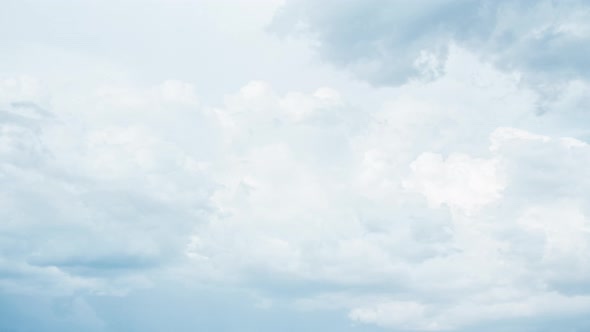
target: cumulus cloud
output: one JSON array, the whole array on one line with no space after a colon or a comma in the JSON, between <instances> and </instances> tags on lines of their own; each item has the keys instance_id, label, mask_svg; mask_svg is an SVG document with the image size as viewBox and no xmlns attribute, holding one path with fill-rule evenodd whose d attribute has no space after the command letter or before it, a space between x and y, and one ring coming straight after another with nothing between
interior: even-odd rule
<instances>
[{"instance_id":1,"label":"cumulus cloud","mask_svg":"<svg viewBox=\"0 0 590 332\"><path fill-rule=\"evenodd\" d=\"M516 78L486 65L466 50L454 49L445 65L445 76L433 82L405 84L376 110L365 110L348 102L338 91L323 86L311 92L276 92L270 84L256 80L247 84L216 106L200 106L189 83L168 81L154 87L100 86L77 99L88 104L87 110L73 114L72 104L40 106L41 102L25 101L26 79L3 90L5 115L2 119L2 205L4 244L2 288L14 292L121 294L166 280L242 285L305 308L349 310L350 320L398 329L436 330L464 328L491 321L585 313L588 309L586 290L590 264L587 253L589 218L584 198L589 191L587 167L590 149L585 141L544 132L553 125L534 115L535 93L520 86ZM476 85L469 73L471 68L481 68ZM468 97L456 99L448 91L462 90ZM330 289L340 295L338 301L331 301ZM283 287L296 287L288 296Z\"/></svg>"},{"instance_id":2,"label":"cumulus cloud","mask_svg":"<svg viewBox=\"0 0 590 332\"><path fill-rule=\"evenodd\" d=\"M561 314L559 307L548 305L553 300L580 304L572 307L573 314L587 311L587 297L565 292L562 285L581 282L563 273L554 273L567 257L576 274L585 273L588 260L581 254L586 238L582 235L587 224L583 193L587 191L585 169L586 143L572 138L552 137L504 125L517 123L534 130L548 127L529 111L534 108L534 97L511 81L511 77L492 70L482 77L489 83L475 88L460 66L454 67L452 59L448 76L426 85L409 86L378 112L374 112L361 130L349 125L359 113L346 113L343 101L330 105L339 109L339 117L330 122L304 121L290 116L293 94L278 95L262 82L250 83L214 112L228 126L226 170L218 179L223 185L212 198L220 213L213 221L197 226L187 250L199 273L233 276L263 288L256 280L270 275L284 283L334 283L336 288L364 287L370 295L373 287L392 289L357 307L354 293L319 307L349 307L351 319L402 329L454 329L488 321ZM431 94L428 102L418 99L430 89L437 92L449 86L467 91L483 105L474 113L475 101L449 99L447 94ZM322 111L315 92L313 96L299 95L309 113ZM557 229L541 226L555 221L550 215L567 216L571 223L555 225L573 232L551 233ZM519 294L504 300L488 294L495 291ZM460 52L454 55L463 61L471 58ZM576 239L577 244L561 242L565 238ZM309 135L314 135L313 144L308 144Z\"/></svg>"},{"instance_id":3,"label":"cumulus cloud","mask_svg":"<svg viewBox=\"0 0 590 332\"><path fill-rule=\"evenodd\" d=\"M445 161L439 154L423 153L410 166L413 173L412 178L403 184L406 188L420 192L428 199L430 205L436 207L442 204L447 204L450 208L464 211L468 213L484 206L501 197L501 192L504 186L503 181L498 175L496 161L471 158L465 155L451 155Z\"/></svg>"},{"instance_id":4,"label":"cumulus cloud","mask_svg":"<svg viewBox=\"0 0 590 332\"><path fill-rule=\"evenodd\" d=\"M274 30L283 25L312 32L320 52L330 62L349 69L363 79L388 88L377 88L349 82L310 80L300 87L285 89L284 80L254 79L235 87L228 83L222 98L209 97L205 78L148 80L100 76L73 88L52 76L2 76L0 86L0 313L39 323L0 322L0 329L34 331L46 323L55 330L155 331L169 324L181 331L199 329L244 330L250 323L241 304L275 317L297 311L297 317L278 325L254 323L253 330L313 321L312 317L339 317L350 322L339 325L330 320L325 329L454 330L555 330L555 323L564 329L588 329L586 316L590 310L590 207L586 199L590 191L590 148L585 96L589 85L581 54L586 51L588 11L584 2L450 1L405 3L373 1L322 2L289 1L275 19ZM31 315L20 309L19 303L37 302ZM220 318L217 325L204 323L201 313ZM538 115L540 103L557 111ZM525 10L532 20L519 19ZM226 33L240 35L234 27Z\"/></svg>"},{"instance_id":5,"label":"cumulus cloud","mask_svg":"<svg viewBox=\"0 0 590 332\"><path fill-rule=\"evenodd\" d=\"M453 44L466 48L502 69L520 73L526 82L542 90L545 96L550 99L561 92L564 84L571 80L587 80L590 74L586 59L590 36L589 21L590 9L585 1L454 1L415 1L410 4L402 1L328 1L319 5L313 1L288 1L275 18L272 29L282 33L305 33L316 39L318 52L328 61L349 70L359 77L377 85L400 85L413 79L432 79L442 75L449 49Z\"/></svg>"},{"instance_id":6,"label":"cumulus cloud","mask_svg":"<svg viewBox=\"0 0 590 332\"><path fill-rule=\"evenodd\" d=\"M91 292L122 292L149 284L145 276L136 272L167 264L168 258L182 248L182 229L200 220L199 211L207 210L207 192L211 186L200 174L202 170L198 160L183 151L181 147L154 135L147 124L128 126L97 124L92 128L81 132L77 122L66 114L55 114L37 105L35 94L31 95L30 78L7 80L3 90L3 117L0 126L0 142L2 178L2 232L7 240L3 242L3 264L6 277L2 284L9 290L47 291L62 294L84 289ZM178 102L174 88L182 88L180 102L192 104L193 98L186 98L186 86L165 82L163 88L165 102ZM191 205L188 209L178 210L182 205ZM172 171L175 177L165 175ZM135 106L126 104L128 110Z\"/></svg>"}]
</instances>

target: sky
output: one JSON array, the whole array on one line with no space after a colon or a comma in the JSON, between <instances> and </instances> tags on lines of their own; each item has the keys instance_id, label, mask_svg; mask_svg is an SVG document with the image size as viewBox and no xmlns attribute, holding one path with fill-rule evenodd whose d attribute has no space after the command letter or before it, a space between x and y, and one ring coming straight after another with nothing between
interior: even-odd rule
<instances>
[{"instance_id":1,"label":"sky","mask_svg":"<svg viewBox=\"0 0 590 332\"><path fill-rule=\"evenodd\" d=\"M0 12L0 332L101 332L220 331L224 332L333 331L581 332L590 330L590 42L590 3L585 0L324 0L51 0L2 0Z\"/></svg>"}]
</instances>

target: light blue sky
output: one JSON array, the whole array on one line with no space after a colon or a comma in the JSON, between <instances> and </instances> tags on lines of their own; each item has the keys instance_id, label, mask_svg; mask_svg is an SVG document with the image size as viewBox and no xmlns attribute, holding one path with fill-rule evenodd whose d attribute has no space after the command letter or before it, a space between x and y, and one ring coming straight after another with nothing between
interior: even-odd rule
<instances>
[{"instance_id":1,"label":"light blue sky","mask_svg":"<svg viewBox=\"0 0 590 332\"><path fill-rule=\"evenodd\" d=\"M590 327L590 142L590 6L587 1L483 1L445 0L435 1L189 0L53 1L6 0L0 3L0 332L311 331L447 331L470 332L587 331Z\"/></svg>"}]
</instances>

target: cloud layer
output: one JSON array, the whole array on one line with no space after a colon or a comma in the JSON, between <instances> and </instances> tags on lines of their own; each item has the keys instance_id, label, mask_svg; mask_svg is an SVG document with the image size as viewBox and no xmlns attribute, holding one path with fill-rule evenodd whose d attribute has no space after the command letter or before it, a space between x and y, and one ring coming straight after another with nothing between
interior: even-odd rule
<instances>
[{"instance_id":1,"label":"cloud layer","mask_svg":"<svg viewBox=\"0 0 590 332\"><path fill-rule=\"evenodd\" d=\"M324 68L330 85L290 68L292 76L307 83L290 87L289 76L267 80L253 79L236 89L217 75L211 79L217 87L227 84L223 97L210 97L205 78L149 80L130 73L144 70L143 64L109 65L86 56L100 52L57 46L73 60L83 58L101 68L132 67L115 75L84 73L75 86L52 74L11 75L0 65L0 300L0 315L14 318L0 321L0 331L159 331L171 325L180 332L201 329L232 331L290 329L428 331L526 331L583 330L588 328L590 264L590 152L587 109L588 67L585 63L588 7L584 2L444 1L401 5L397 2L366 1L326 2L290 1L278 10L270 29L303 29L311 45L328 63L352 72L356 78L382 87L367 86ZM305 47L289 59L273 62L270 67L286 67L311 52ZM293 40L264 42L273 53ZM235 17L227 13L216 18L227 23ZM180 9L154 2L172 12ZM275 9L263 8L267 19ZM207 26L223 35L229 31ZM247 27L249 18L235 24ZM55 65L67 73L69 66Z\"/></svg>"},{"instance_id":2,"label":"cloud layer","mask_svg":"<svg viewBox=\"0 0 590 332\"><path fill-rule=\"evenodd\" d=\"M411 78L440 74L451 43L457 43L506 70L516 70L533 79L546 79L550 81L565 79L587 78L589 73L585 58L590 30L587 23L590 12L585 1L469 1L453 0L436 2L418 1L410 4L400 1L328 1L319 5L311 1L291 1L275 19L276 28L280 31L306 29L317 38L320 51L329 61L348 67L360 76L376 84L401 84Z\"/></svg>"}]
</instances>

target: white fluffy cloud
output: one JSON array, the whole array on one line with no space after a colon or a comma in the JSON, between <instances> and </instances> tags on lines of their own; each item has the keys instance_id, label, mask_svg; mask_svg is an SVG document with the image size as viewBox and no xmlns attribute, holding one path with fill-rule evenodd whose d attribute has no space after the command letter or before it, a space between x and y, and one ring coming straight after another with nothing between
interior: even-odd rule
<instances>
[{"instance_id":1,"label":"white fluffy cloud","mask_svg":"<svg viewBox=\"0 0 590 332\"><path fill-rule=\"evenodd\" d=\"M293 92L279 94L268 83L253 81L214 107L200 106L191 85L177 80L146 88L100 86L79 97L77 104L49 104L50 112L34 99L50 92L31 93L30 79L10 80L3 89L5 116L2 121L2 232L10 241L4 244L3 268L6 276L1 283L5 289L27 291L121 293L162 280L179 279L249 286L271 295L282 291L263 285L268 278L280 280L279 284L330 284L338 291L357 286L366 291L341 293L339 303L324 303L321 308L345 308L352 320L394 328L426 330L453 329L494 320L581 313L588 311L588 297L567 287L585 287L590 271L588 206L583 199L590 190L587 169L590 147L578 139L537 134L550 125L534 114L535 93L519 86L514 77L487 67L467 52L457 48L445 66L445 76L435 82L405 85L377 110L363 110L329 87L309 93ZM291 300L309 306L331 292L320 289L306 298L296 292ZM475 86L468 73L470 68L483 68ZM454 99L446 91L465 91L469 97ZM87 102L87 110L70 109Z\"/></svg>"},{"instance_id":2,"label":"white fluffy cloud","mask_svg":"<svg viewBox=\"0 0 590 332\"><path fill-rule=\"evenodd\" d=\"M586 296L567 293L562 286L582 281L568 273L555 272L569 259L569 268L586 275L587 259L581 254L587 241L583 231L588 224L583 196L590 188L585 184L587 144L572 138L550 137L505 125L518 124L531 130L544 128L548 125L534 115L534 94L511 83L511 77L491 70L482 73L483 86L473 86L469 77L463 76L464 68L453 66L454 60L469 63L469 55L458 52L447 68L448 77L425 85L410 86L380 110L369 115L373 118L360 129L351 126L345 110L331 123L303 121L290 117L293 94L279 97L263 83L251 83L216 113L240 132L227 131L235 143L226 157L233 162L213 200L222 213L211 222L198 226L187 252L199 266L255 281L257 275L270 275L291 282L303 280L369 287L395 287L400 295L383 293L373 302L356 308L353 294L332 305L349 307L352 319L402 329L439 329L458 328L486 321L584 312L588 309ZM418 100L431 89L437 92L450 87L470 92L473 99L449 99L447 94L430 94L429 101ZM570 311L550 304L552 299L573 305ZM307 111L321 105L302 95ZM562 215L569 221L556 223L552 216Z\"/></svg>"},{"instance_id":3,"label":"white fluffy cloud","mask_svg":"<svg viewBox=\"0 0 590 332\"><path fill-rule=\"evenodd\" d=\"M516 19L528 3L443 1L432 6L408 5L400 12L396 3L354 2L314 5L304 2L288 4L276 20L303 17L308 30L315 31L322 55L371 82L396 87L376 88L357 83L309 79L302 87L285 89L284 81L254 79L209 97L205 79L136 80L123 73L94 77L75 87L51 75L2 77L0 84L0 293L71 299L74 317L101 331L135 330L124 324L115 330L88 299L92 296L129 298L163 288L179 294L196 285L213 289L239 289L265 310L293 310L323 314L335 310L353 322L395 330L474 330L486 325L533 331L540 323L570 319L572 329L588 327L579 318L590 313L590 204L590 152L585 95L588 91L587 69L579 58L585 48L573 49L567 56L553 52L557 46L569 49L585 44L587 10L582 2L530 4L531 22ZM174 311L190 310L190 301L169 307ZM234 26L221 34L237 38L241 30ZM541 104L552 112L538 112Z\"/></svg>"},{"instance_id":4,"label":"white fluffy cloud","mask_svg":"<svg viewBox=\"0 0 590 332\"><path fill-rule=\"evenodd\" d=\"M496 161L471 158L465 155L451 155L444 161L440 154L424 153L417 158L410 166L414 176L403 185L407 188L422 193L428 200L431 206L437 207L444 203L452 209L464 211L470 213L500 198L504 184L498 173L498 166Z\"/></svg>"},{"instance_id":5,"label":"white fluffy cloud","mask_svg":"<svg viewBox=\"0 0 590 332\"><path fill-rule=\"evenodd\" d=\"M122 126L107 118L107 123L84 123L86 116L52 112L42 107L38 97L41 93L31 94L30 78L5 80L2 122L0 126L2 190L2 230L7 239L2 248L11 254L3 255L3 266L8 277L3 283L9 290L24 289L62 293L85 289L92 292L118 292L148 284L149 280L140 271L164 264L183 250L183 230L202 219L198 214L207 209L207 199L211 184L202 174L202 166L197 158L184 151L182 146L156 134L149 124L136 121L131 125ZM186 85L167 82L154 90L160 103L194 103L194 98L188 98ZM119 115L117 120L127 118L137 105L126 103L135 97L128 94L118 99L126 113ZM153 101L137 98L144 106ZM179 86L182 97L178 101L176 91ZM99 94L101 101L110 98ZM75 127L81 124L94 127Z\"/></svg>"}]
</instances>

